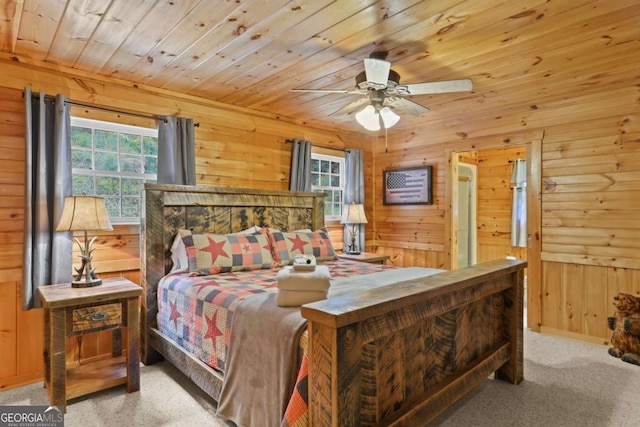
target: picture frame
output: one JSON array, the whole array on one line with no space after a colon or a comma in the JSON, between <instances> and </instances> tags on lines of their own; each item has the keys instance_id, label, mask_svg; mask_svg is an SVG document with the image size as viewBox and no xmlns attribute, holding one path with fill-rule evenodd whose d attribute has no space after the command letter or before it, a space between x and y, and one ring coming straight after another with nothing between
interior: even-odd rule
<instances>
[{"instance_id":1,"label":"picture frame","mask_svg":"<svg viewBox=\"0 0 640 427\"><path fill-rule=\"evenodd\" d=\"M432 196L433 192L432 175L432 166L421 166L417 167L383 170L383 205L397 205L424 204L429 205L433 203Z\"/></svg>"}]
</instances>

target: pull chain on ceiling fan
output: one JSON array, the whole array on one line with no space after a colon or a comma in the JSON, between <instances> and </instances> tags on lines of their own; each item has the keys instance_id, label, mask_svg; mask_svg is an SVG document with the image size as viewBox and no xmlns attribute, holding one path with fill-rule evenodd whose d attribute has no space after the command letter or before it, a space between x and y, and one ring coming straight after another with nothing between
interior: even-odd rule
<instances>
[{"instance_id":1,"label":"pull chain on ceiling fan","mask_svg":"<svg viewBox=\"0 0 640 427\"><path fill-rule=\"evenodd\" d=\"M352 95L364 95L332 114L351 114L360 109L355 116L357 121L367 130L376 131L383 127L387 129L393 126L399 121L400 117L394 110L403 113L419 116L429 111L428 108L409 99L404 96L472 91L472 81L468 79L462 79L401 85L399 74L391 69L391 63L386 60L387 52L373 52L369 58L364 59L364 66L365 70L357 75L355 88L351 90L309 89L291 89L292 92L337 93Z\"/></svg>"}]
</instances>

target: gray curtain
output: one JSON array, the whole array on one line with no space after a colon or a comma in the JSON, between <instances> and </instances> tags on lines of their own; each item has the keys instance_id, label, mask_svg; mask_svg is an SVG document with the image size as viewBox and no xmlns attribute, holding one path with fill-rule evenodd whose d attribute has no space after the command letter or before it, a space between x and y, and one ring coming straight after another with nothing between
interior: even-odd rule
<instances>
[{"instance_id":1,"label":"gray curtain","mask_svg":"<svg viewBox=\"0 0 640 427\"><path fill-rule=\"evenodd\" d=\"M514 161L514 166L511 180L513 193L512 212L511 235L511 246L518 247L527 247L527 231L526 220L527 216L526 193L526 159L518 159Z\"/></svg>"},{"instance_id":2,"label":"gray curtain","mask_svg":"<svg viewBox=\"0 0 640 427\"><path fill-rule=\"evenodd\" d=\"M292 191L311 191L311 142L302 140L294 139L292 145L292 149L290 175L290 185L289 189Z\"/></svg>"},{"instance_id":3,"label":"gray curtain","mask_svg":"<svg viewBox=\"0 0 640 427\"><path fill-rule=\"evenodd\" d=\"M181 118L170 116L165 117L160 117L158 121L158 158L157 183L188 185L196 185L195 162L195 150L194 127L193 119Z\"/></svg>"},{"instance_id":4,"label":"gray curtain","mask_svg":"<svg viewBox=\"0 0 640 427\"><path fill-rule=\"evenodd\" d=\"M72 237L70 232L54 232L63 208L64 198L72 193L71 151L70 134L70 107L62 95L55 96L55 101L41 92L38 97L33 98L30 88L24 90L25 106L26 140L25 165L24 246L22 303L23 310L42 306L36 295L38 286L71 281L72 271Z\"/></svg>"},{"instance_id":5,"label":"gray curtain","mask_svg":"<svg viewBox=\"0 0 640 427\"><path fill-rule=\"evenodd\" d=\"M363 152L359 149L349 149L345 151L345 183L344 206L352 203L361 204L365 204ZM357 226L358 238L358 247L361 251L365 251L365 224L361 224ZM343 232L343 242L345 249L349 245L351 238L350 233L345 225Z\"/></svg>"}]
</instances>

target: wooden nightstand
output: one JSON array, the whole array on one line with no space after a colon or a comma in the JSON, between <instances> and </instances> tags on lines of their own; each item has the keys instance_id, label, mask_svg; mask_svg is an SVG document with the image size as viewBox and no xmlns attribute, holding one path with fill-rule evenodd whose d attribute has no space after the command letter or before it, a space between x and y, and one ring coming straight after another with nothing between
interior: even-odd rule
<instances>
[{"instance_id":1,"label":"wooden nightstand","mask_svg":"<svg viewBox=\"0 0 640 427\"><path fill-rule=\"evenodd\" d=\"M45 342L44 346L45 382L52 406L64 406L66 411L67 400L122 384L127 384L127 392L137 391L140 387L139 315L138 300L143 291L141 287L130 281L122 278L104 280L101 286L82 288L73 288L69 283L38 287L38 294L43 304L45 320ZM86 334L113 329L113 353L107 357L95 358L85 362L66 363L66 338ZM127 328L126 353L122 354L121 328Z\"/></svg>"},{"instance_id":2,"label":"wooden nightstand","mask_svg":"<svg viewBox=\"0 0 640 427\"><path fill-rule=\"evenodd\" d=\"M338 258L364 262L371 263L386 264L386 262L389 258L389 255L362 252L359 254L351 254L343 253L337 254Z\"/></svg>"}]
</instances>

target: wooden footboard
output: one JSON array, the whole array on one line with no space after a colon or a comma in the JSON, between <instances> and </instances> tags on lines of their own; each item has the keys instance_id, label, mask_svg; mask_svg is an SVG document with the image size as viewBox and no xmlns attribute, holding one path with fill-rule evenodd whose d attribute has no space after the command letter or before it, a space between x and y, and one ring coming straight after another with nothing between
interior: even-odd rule
<instances>
[{"instance_id":1,"label":"wooden footboard","mask_svg":"<svg viewBox=\"0 0 640 427\"><path fill-rule=\"evenodd\" d=\"M309 320L309 423L313 426L425 425L493 372L497 378L518 384L523 378L523 290L525 261L497 260L466 268L373 290L356 293L303 306L302 315Z\"/></svg>"}]
</instances>

